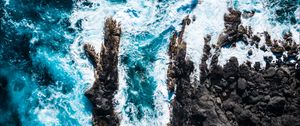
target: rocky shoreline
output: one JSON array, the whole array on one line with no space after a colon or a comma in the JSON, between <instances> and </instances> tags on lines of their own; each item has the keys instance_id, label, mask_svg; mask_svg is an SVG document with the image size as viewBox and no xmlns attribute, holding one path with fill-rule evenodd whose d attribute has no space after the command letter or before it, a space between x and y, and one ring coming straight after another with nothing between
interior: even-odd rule
<instances>
[{"instance_id":1,"label":"rocky shoreline","mask_svg":"<svg viewBox=\"0 0 300 126\"><path fill-rule=\"evenodd\" d=\"M200 82L190 83L190 75L193 70L193 63L187 63L183 62L186 54L186 48L180 51L184 53L177 53L176 56L169 52L171 63L169 64L168 77L168 85L175 85L175 92L172 87L170 91L175 93L175 97L171 104L173 108L171 116L171 120L170 124L176 126L245 126L300 126L300 60L295 57L299 54L299 47L292 38L292 34L288 32L283 36L284 40L271 40L271 36L266 32L264 32L266 44L261 47L258 47L261 38L257 35L253 35L250 27L245 27L241 25L241 12L228 8L229 13L224 15L225 30L220 34L217 45L210 44L210 35L207 35L204 39L205 44L203 50L203 54L200 66ZM218 64L218 57L223 48L228 48L235 47L235 43L239 41L254 46L264 51L270 51L275 55L277 59L273 61L272 57L265 57L266 67L262 68L259 62L253 63L249 62L239 65L237 57L231 57L223 67ZM174 50L177 46L171 38L170 46L170 50L178 51ZM251 50L249 50L248 55L252 55ZM186 26L183 22L183 28ZM214 54L211 53L213 48Z\"/></svg>"},{"instance_id":2,"label":"rocky shoreline","mask_svg":"<svg viewBox=\"0 0 300 126\"><path fill-rule=\"evenodd\" d=\"M120 119L114 111L114 106L113 101L114 95L118 87L118 57L121 32L120 24L111 18L107 18L105 22L104 33L104 42L102 46L100 54L97 54L94 49L94 47L88 44L84 45L84 49L90 61L93 65L95 70L95 81L92 87L87 91L86 91L85 95L91 102L93 106L93 113L92 124L95 126L115 126L119 125Z\"/></svg>"},{"instance_id":3,"label":"rocky shoreline","mask_svg":"<svg viewBox=\"0 0 300 126\"><path fill-rule=\"evenodd\" d=\"M190 103L186 101L183 101L192 94L185 94L187 90L191 89L190 79L190 75L192 72L194 68L192 61L186 59L186 42L183 41L183 36L186 26L190 24L191 20L187 16L182 22L182 27L180 32L178 33L175 32L171 38L170 41L169 49L168 53L170 57L170 62L168 67L167 78L168 89L170 92L170 94L174 93L177 95L171 103L171 108L172 106L171 113L171 120L170 125L179 125L185 122L187 118L190 118L190 111L184 111L188 109L182 109L186 107L186 105L180 103Z\"/></svg>"},{"instance_id":4,"label":"rocky shoreline","mask_svg":"<svg viewBox=\"0 0 300 126\"><path fill-rule=\"evenodd\" d=\"M300 62L299 57L300 46L293 40L291 32L286 32L283 36L283 40L272 40L267 31L263 32L265 44L259 44L262 39L259 35L253 34L251 27L241 25L241 17L250 18L255 13L244 14L239 11L229 8L228 13L224 15L224 31L220 34L216 45L210 43L212 37L208 34L204 39L203 56L199 65L200 71L200 78L196 79L191 76L195 69L195 64L186 57L187 53L187 44L183 39L185 29L192 22L188 16L183 19L181 31L174 33L170 40L168 53L170 62L168 65L167 78L167 85L170 96L174 96L170 104L170 123L167 125L178 126L300 126ZM95 81L92 88L87 91L85 95L91 102L93 106L93 125L98 126L114 126L119 125L120 119L114 111L113 97L118 87L118 57L121 32L120 25L113 18L108 18L105 23L104 31L104 43L102 46L100 54L97 54L92 46L88 44L84 46L84 50L95 69ZM243 42L247 45L252 46L263 51L270 51L276 56L276 60L271 57L264 57L266 64L263 68L259 62L252 63L248 61L240 65L236 57L231 57L224 66L219 65L218 60L222 48L234 48L237 42ZM252 50L248 50L248 56L252 55Z\"/></svg>"},{"instance_id":5,"label":"rocky shoreline","mask_svg":"<svg viewBox=\"0 0 300 126\"><path fill-rule=\"evenodd\" d=\"M222 112L219 106L214 102L214 98L206 88L197 81L192 82L190 76L194 70L194 65L192 61L186 59L186 44L182 39L185 28L191 22L188 16L182 22L182 28L178 35L175 32L171 39L169 49L170 61L168 69L168 81L167 79L169 90L170 92L174 92L175 96L171 103L171 116L170 125L175 126L189 126L193 125L197 126L202 125L229 125L228 121L223 118L219 118L220 111ZM210 40L210 36L207 36L205 39L206 44L205 45L204 52L209 52L211 46L207 45ZM209 54L208 53L202 60L208 59ZM200 68L205 68L206 66L203 64Z\"/></svg>"}]
</instances>

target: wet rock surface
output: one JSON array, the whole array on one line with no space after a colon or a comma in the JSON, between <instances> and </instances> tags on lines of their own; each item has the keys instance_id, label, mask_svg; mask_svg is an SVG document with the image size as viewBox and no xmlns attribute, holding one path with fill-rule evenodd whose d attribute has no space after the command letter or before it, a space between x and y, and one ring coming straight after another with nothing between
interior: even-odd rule
<instances>
[{"instance_id":1,"label":"wet rock surface","mask_svg":"<svg viewBox=\"0 0 300 126\"><path fill-rule=\"evenodd\" d=\"M186 103L197 102L201 100L196 100L192 101L191 97L193 97L195 93L195 91L190 83L190 75L194 69L193 64L191 61L186 59L186 42L183 41L183 34L185 29L187 25L189 25L190 21L189 17L186 17L182 22L182 28L180 32L178 33L175 32L173 36L171 37L170 41L168 55L169 53L170 62L168 68L168 72L167 76L168 78L167 82L169 91L171 94L175 92L175 97L171 103L172 104L171 115L171 120L170 124L176 126L185 125L196 124L204 118L202 117L198 117L197 111L198 112L199 108L190 108L191 106ZM191 118L195 118L191 120L190 121ZM190 101L185 101L188 100Z\"/></svg>"},{"instance_id":2,"label":"wet rock surface","mask_svg":"<svg viewBox=\"0 0 300 126\"><path fill-rule=\"evenodd\" d=\"M169 64L168 73L168 79L169 91L175 93L175 97L171 103L172 108L170 125L177 126L203 125L225 125L227 121L225 115L217 105L217 103L207 90L203 85L197 85L200 83L196 81L192 83L190 77L191 74L194 69L193 63L190 60L186 59L186 43L182 39L185 28L189 23L190 19L188 17L183 20L183 25L181 30L178 35L175 32L174 35L171 39L169 49L169 54L171 63ZM208 58L209 54L210 47L206 46L204 49L204 53L205 51ZM210 35L205 38L207 45L210 40ZM203 73L208 73L208 69L204 69ZM206 64L202 64L202 68L205 68Z\"/></svg>"},{"instance_id":3,"label":"wet rock surface","mask_svg":"<svg viewBox=\"0 0 300 126\"><path fill-rule=\"evenodd\" d=\"M232 9L228 9L229 13L224 15L225 29L220 35L216 46L210 43L211 38L210 34L204 37L203 55L199 66L200 70L200 81L191 76L195 69L195 64L186 57L187 49L187 45L183 39L185 28L191 23L191 19L187 16L182 22L182 27L180 32L175 32L170 39L168 54L170 61L167 73L167 83L170 96L175 96L171 101L171 119L169 125L176 126L296 126L300 125L300 60L296 58L299 53L299 47L292 38L292 34L288 32L284 34L283 40L272 40L268 32L263 32L265 44L259 48L259 44L262 40L261 35L253 35L251 27L246 27L241 25L241 12ZM93 65L95 69L95 81L92 88L88 90L85 94L91 102L93 106L93 125L102 126L110 126L119 125L120 118L114 112L113 96L118 88L118 58L121 30L118 23L109 17L105 23L105 32L104 43L99 54L97 54L92 46L88 44L84 46L85 51L90 61ZM233 47L238 40L262 50L272 52L278 59L274 62L273 57L265 57L266 66L263 68L260 62L251 63L247 62L240 65L237 57L231 57L224 66L219 65L218 58L223 47ZM247 50L249 56L253 55L253 50Z\"/></svg>"},{"instance_id":4,"label":"wet rock surface","mask_svg":"<svg viewBox=\"0 0 300 126\"><path fill-rule=\"evenodd\" d=\"M220 81L216 83L212 83L212 76L208 76L205 81L209 85L208 90L212 97L215 97L214 101L218 101L218 105L228 121L229 125L238 125L269 126L274 125L278 126L289 125L293 126L300 125L300 119L299 102L297 102L300 97L299 92L300 91L299 86L300 82L297 78L293 68L288 69L285 65L276 68L272 67L258 71L254 68L250 67L245 64L237 66L233 56L220 70L224 70L224 75L219 75ZM226 71L235 71L234 74L230 72L225 72ZM214 85L226 85L217 87ZM285 120L288 118L289 121Z\"/></svg>"},{"instance_id":5,"label":"wet rock surface","mask_svg":"<svg viewBox=\"0 0 300 126\"><path fill-rule=\"evenodd\" d=\"M94 126L114 126L119 125L119 117L115 114L114 109L113 99L115 92L118 88L118 58L121 30L120 25L116 21L111 18L107 18L105 23L104 32L104 42L101 48L100 54L96 53L94 47L88 44L84 45L84 49L89 59L93 65L95 70L95 81L93 85L85 94L87 98L91 101L93 108L93 117L92 122Z\"/></svg>"},{"instance_id":6,"label":"wet rock surface","mask_svg":"<svg viewBox=\"0 0 300 126\"><path fill-rule=\"evenodd\" d=\"M224 46L229 45L227 44L232 44L238 40L242 38L242 34L245 32L246 32L244 27L240 25L241 23L241 12L239 11L237 11L231 8L228 9L229 13L225 14L224 17L224 25L225 27L223 31L219 36L218 40L217 45L221 47Z\"/></svg>"},{"instance_id":7,"label":"wet rock surface","mask_svg":"<svg viewBox=\"0 0 300 126\"><path fill-rule=\"evenodd\" d=\"M192 63L185 58L186 52L186 48L176 49L179 44L175 44L182 41L182 38L177 38L175 34L171 40L169 53L171 62L169 65L168 81L173 87L168 89L176 94L172 104L173 109L171 117L171 125L178 126L300 126L300 70L300 60L296 58L299 53L299 47L291 37L291 33L287 33L283 35L284 40L272 40L270 35L266 32L262 32L265 37L265 43L264 47L257 47L261 39L258 35L253 35L250 27L245 28L240 25L241 21L240 19L241 13L235 10L229 9L229 14L225 14L224 19L226 28L221 34L219 38L218 44L215 48L210 42L211 36L207 35L204 39L203 55L199 66L200 70L200 81L191 81L190 75L194 68ZM252 63L248 62L239 65L237 57L231 57L224 66L219 66L218 61L219 54L226 43L231 45L240 40L248 44L252 43L258 48L273 52L277 59L274 63L272 57L265 57L266 66L263 68L259 62ZM249 55L253 53L248 51ZM213 48L214 54L211 53Z\"/></svg>"}]
</instances>

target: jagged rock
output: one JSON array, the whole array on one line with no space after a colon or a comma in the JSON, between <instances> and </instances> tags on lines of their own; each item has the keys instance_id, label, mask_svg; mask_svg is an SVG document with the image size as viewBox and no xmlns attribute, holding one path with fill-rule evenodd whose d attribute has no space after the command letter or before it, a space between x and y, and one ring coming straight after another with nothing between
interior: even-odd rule
<instances>
[{"instance_id":1,"label":"jagged rock","mask_svg":"<svg viewBox=\"0 0 300 126\"><path fill-rule=\"evenodd\" d=\"M209 75L213 84L218 83L220 81L224 74L223 69L220 65L216 65L216 66L211 67L211 71L210 71Z\"/></svg>"},{"instance_id":2,"label":"jagged rock","mask_svg":"<svg viewBox=\"0 0 300 126\"><path fill-rule=\"evenodd\" d=\"M252 41L258 48L258 42L261 41L259 36L254 35L250 26L244 28L240 23L240 12L229 8L229 13L224 16L225 27L224 31L220 34L217 46L209 45L210 37L204 37L205 44L203 50L203 54L200 66L200 83L197 81L191 84L189 77L193 67L189 67L188 71L179 77L168 76L168 79L173 80L177 87L175 92L176 96L172 103L173 109L171 124L176 126L201 125L206 126L210 125L219 126L229 126L233 125L248 126L271 126L269 125L279 126L300 125L300 97L299 93L300 89L300 61L294 58L297 63L292 63L287 60L282 60L277 56L277 60L273 60L273 56L268 56L264 57L266 67L261 66L261 62L255 62L252 68L250 60L240 66L236 57L231 57L227 63L223 67L218 64L218 58L224 44L232 44L232 47L236 41L241 40L251 44ZM285 52L287 59L292 58L289 56L299 55L299 49L295 48L293 42L290 32L283 36L284 41L278 40L272 41L268 32L264 32L266 44L262 50L267 51L271 51L276 55ZM183 62L182 69L186 69L189 66L184 58L186 53L178 54L181 60L177 62ZM211 46L216 51L210 55ZM291 55L289 55L288 51L291 51ZM174 69L175 73L179 69ZM281 47L278 43L282 45Z\"/></svg>"},{"instance_id":3,"label":"jagged rock","mask_svg":"<svg viewBox=\"0 0 300 126\"><path fill-rule=\"evenodd\" d=\"M261 69L260 64L260 62L255 62L254 67L255 70L258 71Z\"/></svg>"},{"instance_id":4,"label":"jagged rock","mask_svg":"<svg viewBox=\"0 0 300 126\"><path fill-rule=\"evenodd\" d=\"M272 98L270 97L268 88L268 83L273 82L272 78L277 77L286 78L291 75L291 71L285 67L282 67L277 70L273 67L268 68L268 70L262 69L259 67L260 70L255 71L249 68L249 65L243 64L239 66L236 59L232 57L231 61L237 65L228 65L230 61L225 65L224 64L224 69L231 68L228 66L238 66L239 68L239 77L245 77L246 79L242 78L238 78L237 81L232 83L233 84L237 83L236 87L234 86L228 89L232 91L230 96L223 97L222 93L223 94L228 92L227 86L220 87L215 85L222 85L223 82L221 81L212 86L211 95L216 97L216 101L217 105L220 105L222 110L230 124L231 125L269 125L277 123L277 125L285 125L286 123L280 116L282 115L284 110L287 110L286 104L287 100L283 97L280 96L280 90L271 88L271 90L278 90L271 93ZM270 119L271 116L276 116L280 121L275 121L274 119ZM269 86L277 87L279 82L275 82L276 83ZM290 121L294 121L296 123L300 121L294 118ZM241 96L234 95L236 91ZM218 99L228 99L223 102ZM292 90L288 91L282 90L282 92L289 92ZM218 61L211 61L215 64ZM293 107L292 110L296 110L296 107ZM270 120L275 122L270 124ZM225 78L225 76L220 76L221 78ZM264 112L267 110L269 112ZM258 73L260 72L265 74ZM208 76L209 79L211 76ZM267 80L264 79L267 78Z\"/></svg>"},{"instance_id":5,"label":"jagged rock","mask_svg":"<svg viewBox=\"0 0 300 126\"><path fill-rule=\"evenodd\" d=\"M238 61L236 57L232 57L228 60L230 61L224 65L224 77L226 80L233 79L237 79L239 71L239 66ZM234 78L229 78L232 77Z\"/></svg>"},{"instance_id":6,"label":"jagged rock","mask_svg":"<svg viewBox=\"0 0 300 126\"><path fill-rule=\"evenodd\" d=\"M261 50L265 52L268 50L266 49L265 45L264 45L260 47Z\"/></svg>"},{"instance_id":7,"label":"jagged rock","mask_svg":"<svg viewBox=\"0 0 300 126\"><path fill-rule=\"evenodd\" d=\"M209 35L207 35L204 39L205 44L203 50L203 56L201 60L200 68L200 72L202 76L200 78L201 83L203 83L206 77L208 76L209 72L208 70L206 61L207 61L210 55L210 52L211 48L209 44L210 39L211 41L211 36Z\"/></svg>"},{"instance_id":8,"label":"jagged rock","mask_svg":"<svg viewBox=\"0 0 300 126\"><path fill-rule=\"evenodd\" d=\"M300 125L299 115L298 117L291 115L283 115L283 116L275 118L272 120L271 125L276 126L296 126Z\"/></svg>"},{"instance_id":9,"label":"jagged rock","mask_svg":"<svg viewBox=\"0 0 300 126\"><path fill-rule=\"evenodd\" d=\"M300 62L299 60L296 66L295 76L299 81L300 79Z\"/></svg>"},{"instance_id":10,"label":"jagged rock","mask_svg":"<svg viewBox=\"0 0 300 126\"><path fill-rule=\"evenodd\" d=\"M260 42L261 39L259 39L261 38L256 35L255 34L252 38L252 40L256 42L256 43Z\"/></svg>"},{"instance_id":11,"label":"jagged rock","mask_svg":"<svg viewBox=\"0 0 300 126\"><path fill-rule=\"evenodd\" d=\"M208 57L210 56L210 52L211 48L209 44L210 39L211 41L211 37L212 36L208 35L204 38L205 45L204 43L203 53L204 53L201 61L203 62L203 63L207 61Z\"/></svg>"},{"instance_id":12,"label":"jagged rock","mask_svg":"<svg viewBox=\"0 0 300 126\"><path fill-rule=\"evenodd\" d=\"M250 78L250 71L251 73L249 66L245 65L247 64L241 64L243 65L239 66L239 76L243 78Z\"/></svg>"},{"instance_id":13,"label":"jagged rock","mask_svg":"<svg viewBox=\"0 0 300 126\"><path fill-rule=\"evenodd\" d=\"M186 43L182 40L183 35L186 25L188 25L190 21L189 17L187 16L182 22L182 28L178 36L175 32L170 40L169 50L168 53L170 57L170 61L173 61L169 64L168 71L168 83L169 91L174 92L175 83L177 83L177 82L176 78L184 76L185 77L190 75L185 73L191 70L184 69L190 61L185 60L186 52Z\"/></svg>"},{"instance_id":14,"label":"jagged rock","mask_svg":"<svg viewBox=\"0 0 300 126\"><path fill-rule=\"evenodd\" d=\"M224 15L224 24L225 28L224 31L220 34L218 40L217 45L221 47L227 44L231 44L237 40L241 38L242 38L242 34L243 34L245 30L244 31L241 27L239 31L239 26L241 23L241 12L233 9L231 8L228 9L229 13Z\"/></svg>"},{"instance_id":15,"label":"jagged rock","mask_svg":"<svg viewBox=\"0 0 300 126\"><path fill-rule=\"evenodd\" d=\"M268 32L265 31L264 34L265 38L265 42L267 46L272 46L271 36L270 36Z\"/></svg>"},{"instance_id":16,"label":"jagged rock","mask_svg":"<svg viewBox=\"0 0 300 126\"><path fill-rule=\"evenodd\" d=\"M92 46L88 44L84 45L84 49L89 59L93 65L95 69L95 81L93 85L89 90L85 92L85 96L91 101L93 108L93 115L92 124L95 126L115 126L119 125L120 120L114 111L113 106L114 106L113 101L114 94L118 87L118 60L119 46L121 34L121 30L120 26L116 21L111 18L107 18L105 23L104 32L104 43L102 46L100 54L97 54Z\"/></svg>"},{"instance_id":17,"label":"jagged rock","mask_svg":"<svg viewBox=\"0 0 300 126\"><path fill-rule=\"evenodd\" d=\"M85 46L84 44L84 49L88 58L94 67L97 67L98 64L96 63L99 63L99 56L95 51L93 46L88 44L86 44Z\"/></svg>"},{"instance_id":18,"label":"jagged rock","mask_svg":"<svg viewBox=\"0 0 300 126\"><path fill-rule=\"evenodd\" d=\"M248 52L248 54L250 57L253 53L254 52L250 49Z\"/></svg>"},{"instance_id":19,"label":"jagged rock","mask_svg":"<svg viewBox=\"0 0 300 126\"><path fill-rule=\"evenodd\" d=\"M265 79L266 78L273 77L276 73L276 71L274 67L269 67L264 74Z\"/></svg>"},{"instance_id":20,"label":"jagged rock","mask_svg":"<svg viewBox=\"0 0 300 126\"><path fill-rule=\"evenodd\" d=\"M246 19L250 18L254 16L255 12L256 11L252 10L250 11L245 11L242 13L242 17Z\"/></svg>"},{"instance_id":21,"label":"jagged rock","mask_svg":"<svg viewBox=\"0 0 300 126\"><path fill-rule=\"evenodd\" d=\"M197 80L194 84L190 82L190 73L194 70L193 63L185 58L186 54L186 43L182 39L185 28L188 23L189 18L188 17L183 20L182 27L181 31L179 35L174 34L171 40L169 48L169 52L170 60L177 63L169 63L168 71L173 71L172 73L168 72L168 82L172 81L172 85L177 86L176 90L169 88L169 91L174 91L176 96L172 102L172 113L171 120L170 124L174 126L204 125L228 125L227 120L225 115L217 106L217 101L208 94L208 91L205 85L199 85ZM207 66L206 62L207 58L203 57L202 64L200 65L203 76L208 76ZM209 35L204 39L206 46L203 50L206 55L209 56L210 48L208 44L210 40ZM182 70L184 73L177 73ZM175 76L178 74L180 76Z\"/></svg>"},{"instance_id":22,"label":"jagged rock","mask_svg":"<svg viewBox=\"0 0 300 126\"><path fill-rule=\"evenodd\" d=\"M268 103L268 109L271 109L269 110L273 112L276 113L283 110L284 107L286 102L285 100L287 100L283 97L277 96L273 97L272 97Z\"/></svg>"},{"instance_id":23,"label":"jagged rock","mask_svg":"<svg viewBox=\"0 0 300 126\"><path fill-rule=\"evenodd\" d=\"M243 78L239 78L238 81L238 85L237 86L238 90L244 91L247 87L247 81Z\"/></svg>"},{"instance_id":24,"label":"jagged rock","mask_svg":"<svg viewBox=\"0 0 300 126\"><path fill-rule=\"evenodd\" d=\"M284 48L277 45L277 44L275 45L271 48L271 51L274 53L283 53L284 49Z\"/></svg>"}]
</instances>

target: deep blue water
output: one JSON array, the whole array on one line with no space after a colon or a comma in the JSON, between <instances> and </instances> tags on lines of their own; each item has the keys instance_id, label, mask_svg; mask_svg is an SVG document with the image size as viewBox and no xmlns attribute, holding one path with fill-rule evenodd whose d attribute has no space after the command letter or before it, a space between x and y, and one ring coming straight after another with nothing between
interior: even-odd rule
<instances>
[{"instance_id":1,"label":"deep blue water","mask_svg":"<svg viewBox=\"0 0 300 126\"><path fill-rule=\"evenodd\" d=\"M79 20L77 25L73 26L69 19L77 6L75 6L76 1L68 0L10 0L8 1L0 0L0 108L0 125L10 126L21 125L27 126L32 125L91 125L91 109L90 104L84 95L84 91L90 86L90 82L83 76L87 73L80 69L76 58L74 58L72 45L76 37L84 30ZM175 26L178 21L170 21L169 24L164 24L167 13L166 9L171 7L177 1L173 0L157 0L163 4L155 8L158 12L155 17L157 19L148 27L165 27L163 30L156 32L144 30L130 34L127 30L126 38L130 39L131 44L120 47L126 51L120 57L120 63L124 67L127 77L125 80L127 87L125 91L127 98L123 107L124 109L128 109L133 105L138 109L136 112L126 111L126 116L131 119L141 119L145 117L144 110L155 111L154 93L157 88L157 82L155 75L150 74L154 69L154 63L159 59L158 52L167 49L170 35L175 31ZM271 21L289 25L293 25L300 24L300 20L295 15L295 11L300 8L300 0L269 0L268 8L272 12L269 19ZM193 12L199 2L198 0L187 0L186 4L184 4L175 9L179 14L186 15ZM110 2L112 7L126 5L128 1L124 0L107 0L104 2ZM126 13L130 14L134 18L141 18L139 10L131 9L127 9ZM83 60L87 60L82 51L77 55ZM235 8L239 8L239 1L234 1ZM156 117L158 116L154 114L149 116ZM84 3L89 7L90 3Z\"/></svg>"}]
</instances>

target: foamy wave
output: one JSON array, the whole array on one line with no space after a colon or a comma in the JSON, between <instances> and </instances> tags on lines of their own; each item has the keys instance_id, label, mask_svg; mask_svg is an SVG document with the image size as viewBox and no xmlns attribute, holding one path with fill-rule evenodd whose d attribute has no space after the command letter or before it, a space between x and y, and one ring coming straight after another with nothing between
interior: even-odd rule
<instances>
[{"instance_id":1,"label":"foamy wave","mask_svg":"<svg viewBox=\"0 0 300 126\"><path fill-rule=\"evenodd\" d=\"M264 36L261 34L265 31L266 31L271 35L272 39L283 39L282 37L282 33L287 30L291 31L293 35L293 39L298 43L299 43L299 38L300 34L297 30L296 26L295 26L288 24L282 24L278 22L271 21L270 18L271 13L269 9L271 9L266 7L266 1L258 1L254 2L250 0L247 0L243 1L238 1L238 6L236 7L240 10L256 10L256 12L253 17L252 17L248 19L243 19L242 17L242 24L245 26L251 26L253 31L253 33L258 35L262 38L260 44L260 46L264 45L265 41ZM273 56L273 59L275 59L271 52L264 52L259 49L250 46L250 45L246 46L239 42L238 47L237 47L230 49L222 49L222 52L219 58L221 64L225 64L228 59L232 56L236 56L238 59L240 64L245 62L247 61L251 61L254 65L254 62L260 62L262 65L262 67L265 67L264 56ZM247 52L250 48L253 52L253 56L248 56Z\"/></svg>"},{"instance_id":2,"label":"foamy wave","mask_svg":"<svg viewBox=\"0 0 300 126\"><path fill-rule=\"evenodd\" d=\"M190 15L190 18L194 18L192 17L195 16L195 22L191 22L193 23L187 27L186 32L184 36L184 39L187 43L187 52L188 56L187 57L193 61L195 66L195 72L190 76L197 77L194 79L199 80L200 72L199 67L200 61L202 57L202 51L204 44L204 38L207 34L211 35L211 43L214 44L217 42L218 36L219 34L222 30L224 26L223 17L224 14L227 10L227 1L225 0L207 0L203 1L200 1L198 5Z\"/></svg>"}]
</instances>

